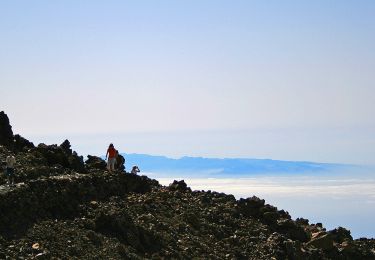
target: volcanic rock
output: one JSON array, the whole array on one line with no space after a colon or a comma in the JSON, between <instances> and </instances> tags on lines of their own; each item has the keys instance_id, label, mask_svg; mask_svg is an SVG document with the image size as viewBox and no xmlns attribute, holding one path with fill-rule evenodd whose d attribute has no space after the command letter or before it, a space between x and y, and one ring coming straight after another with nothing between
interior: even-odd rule
<instances>
[{"instance_id":1,"label":"volcanic rock","mask_svg":"<svg viewBox=\"0 0 375 260\"><path fill-rule=\"evenodd\" d=\"M14 134L14 138L13 149L17 152L19 152L25 149L30 149L35 147L34 144L18 134L16 134L15 136Z\"/></svg>"},{"instance_id":2,"label":"volcanic rock","mask_svg":"<svg viewBox=\"0 0 375 260\"><path fill-rule=\"evenodd\" d=\"M340 243L344 242L345 241L352 241L353 239L351 235L351 234L350 230L348 230L342 227L337 227L339 228L335 228L335 229L328 232L332 237L335 242Z\"/></svg>"},{"instance_id":3,"label":"volcanic rock","mask_svg":"<svg viewBox=\"0 0 375 260\"><path fill-rule=\"evenodd\" d=\"M85 162L86 168L89 169L94 169L105 170L106 168L106 162L102 159L101 158L96 156L88 155L88 159Z\"/></svg>"},{"instance_id":4,"label":"volcanic rock","mask_svg":"<svg viewBox=\"0 0 375 260\"><path fill-rule=\"evenodd\" d=\"M331 235L327 233L322 231L323 232L318 232L313 234L311 239L307 244L308 246L312 246L325 250L329 250L333 248L334 246L333 239Z\"/></svg>"},{"instance_id":5,"label":"volcanic rock","mask_svg":"<svg viewBox=\"0 0 375 260\"><path fill-rule=\"evenodd\" d=\"M172 191L187 191L187 190L191 191L191 190L187 185L184 180L179 181L175 180L174 181L173 183L169 185L169 189Z\"/></svg>"},{"instance_id":6,"label":"volcanic rock","mask_svg":"<svg viewBox=\"0 0 375 260\"><path fill-rule=\"evenodd\" d=\"M1 111L0 114L0 145L3 145L8 146L13 143L13 134L12 127L10 124L8 116L3 112L5 111Z\"/></svg>"}]
</instances>

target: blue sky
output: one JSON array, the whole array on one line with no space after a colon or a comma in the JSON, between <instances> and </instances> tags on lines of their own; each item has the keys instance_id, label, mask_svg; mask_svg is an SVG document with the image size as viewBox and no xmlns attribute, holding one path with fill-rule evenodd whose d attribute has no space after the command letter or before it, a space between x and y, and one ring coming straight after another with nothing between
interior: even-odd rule
<instances>
[{"instance_id":1,"label":"blue sky","mask_svg":"<svg viewBox=\"0 0 375 260\"><path fill-rule=\"evenodd\" d=\"M375 33L375 1L128 1L15 1L0 1L0 109L9 114L15 131L35 141L62 142L65 137L71 139L74 148L80 153L101 154L112 140L122 152L160 154L175 157L186 155L214 157L243 157L354 163L374 163L375 145L375 85Z\"/></svg>"}]
</instances>

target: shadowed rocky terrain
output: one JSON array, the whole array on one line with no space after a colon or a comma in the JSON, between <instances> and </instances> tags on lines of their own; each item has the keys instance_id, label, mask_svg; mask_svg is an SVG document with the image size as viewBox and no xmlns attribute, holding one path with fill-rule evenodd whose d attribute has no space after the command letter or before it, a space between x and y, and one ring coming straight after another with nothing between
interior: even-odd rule
<instances>
[{"instance_id":1,"label":"shadowed rocky terrain","mask_svg":"<svg viewBox=\"0 0 375 260\"><path fill-rule=\"evenodd\" d=\"M375 240L365 238L353 240L349 231L341 227L328 231L320 223L312 224L306 219L301 218L293 220L287 212L265 203L265 201L256 197L237 200L231 195L208 191L192 191L184 181L176 181L167 187L159 185L157 181L146 177L119 172L110 174L105 169L105 162L98 157L90 156L85 160L71 149L69 141L65 140L61 145L50 145L40 144L36 146L19 135L14 135L8 118L4 112L0 112L0 158L3 162L8 154L14 153L16 158L16 186L8 187L4 173L0 175L0 259L172 259L364 259L375 259Z\"/></svg>"}]
</instances>

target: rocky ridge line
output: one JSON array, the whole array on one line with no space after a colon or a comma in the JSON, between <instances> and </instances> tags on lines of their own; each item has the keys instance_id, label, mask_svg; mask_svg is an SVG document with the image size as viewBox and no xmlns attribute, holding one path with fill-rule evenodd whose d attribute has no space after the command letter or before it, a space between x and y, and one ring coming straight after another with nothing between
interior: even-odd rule
<instances>
[{"instance_id":1,"label":"rocky ridge line","mask_svg":"<svg viewBox=\"0 0 375 260\"><path fill-rule=\"evenodd\" d=\"M138 259L172 258L181 259L201 258L208 259L375 259L375 240L362 238L353 241L349 230L340 227L327 232L321 224L310 224L308 220L301 218L293 220L287 212L265 203L265 201L254 196L250 198L237 200L231 195L207 191L192 191L184 181L176 181L168 187L160 186L157 181L145 177L120 174L114 175L105 171L105 162L96 156L89 156L86 161L70 149L70 143L66 140L60 145L49 145L41 144L35 147L32 143L21 137L17 138L13 134L6 115L0 112L0 158L12 153L16 154L19 184L13 188L9 188L4 185L0 186L0 259ZM5 180L2 175L0 183L4 184Z\"/></svg>"}]
</instances>

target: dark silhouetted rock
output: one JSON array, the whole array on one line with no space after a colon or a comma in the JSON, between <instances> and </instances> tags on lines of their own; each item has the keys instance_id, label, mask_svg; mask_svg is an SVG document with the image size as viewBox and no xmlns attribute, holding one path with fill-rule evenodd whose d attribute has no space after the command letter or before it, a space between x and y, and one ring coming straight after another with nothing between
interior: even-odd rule
<instances>
[{"instance_id":1,"label":"dark silhouetted rock","mask_svg":"<svg viewBox=\"0 0 375 260\"><path fill-rule=\"evenodd\" d=\"M309 220L307 219L301 218L297 218L296 221L297 224L307 226L309 225Z\"/></svg>"},{"instance_id":2,"label":"dark silhouetted rock","mask_svg":"<svg viewBox=\"0 0 375 260\"><path fill-rule=\"evenodd\" d=\"M42 143L37 146L36 151L42 155L50 166L56 165L60 165L63 167L71 169L80 172L85 172L85 167L82 156L78 156L76 152L71 152L71 149L67 148L66 144L70 142L64 142L66 146L48 145Z\"/></svg>"},{"instance_id":3,"label":"dark silhouetted rock","mask_svg":"<svg viewBox=\"0 0 375 260\"><path fill-rule=\"evenodd\" d=\"M105 170L106 168L106 162L102 159L101 158L96 156L88 155L88 158L85 162L87 168L90 169L94 169Z\"/></svg>"},{"instance_id":4,"label":"dark silhouetted rock","mask_svg":"<svg viewBox=\"0 0 375 260\"><path fill-rule=\"evenodd\" d=\"M335 242L340 243L341 243L348 240L351 241L353 240L352 236L350 231L342 227L339 227L335 229L328 232L332 237Z\"/></svg>"},{"instance_id":5,"label":"dark silhouetted rock","mask_svg":"<svg viewBox=\"0 0 375 260\"><path fill-rule=\"evenodd\" d=\"M263 215L263 219L264 219L266 223L271 224L276 224L279 217L279 214L276 212L265 212Z\"/></svg>"},{"instance_id":6,"label":"dark silhouetted rock","mask_svg":"<svg viewBox=\"0 0 375 260\"><path fill-rule=\"evenodd\" d=\"M191 191L191 190L184 181L184 180L179 181L175 180L174 180L172 184L169 185L169 189L173 191Z\"/></svg>"},{"instance_id":7,"label":"dark silhouetted rock","mask_svg":"<svg viewBox=\"0 0 375 260\"><path fill-rule=\"evenodd\" d=\"M13 134L12 127L10 124L8 116L3 112L5 111L1 111L0 114L0 145L10 146L13 142Z\"/></svg>"},{"instance_id":8,"label":"dark silhouetted rock","mask_svg":"<svg viewBox=\"0 0 375 260\"><path fill-rule=\"evenodd\" d=\"M25 149L31 149L35 147L34 144L18 134L17 134L15 135L14 135L13 149L14 150L17 152L19 152Z\"/></svg>"},{"instance_id":9,"label":"dark silhouetted rock","mask_svg":"<svg viewBox=\"0 0 375 260\"><path fill-rule=\"evenodd\" d=\"M249 217L251 216L256 217L260 217L261 215L260 209L264 206L265 202L266 201L255 196L252 197L244 199L241 198L238 202L238 206L240 213L244 215Z\"/></svg>"},{"instance_id":10,"label":"dark silhouetted rock","mask_svg":"<svg viewBox=\"0 0 375 260\"><path fill-rule=\"evenodd\" d=\"M71 145L69 141L69 140L66 139L61 145L60 143L60 146L63 150L65 152L68 154L72 154Z\"/></svg>"}]
</instances>

